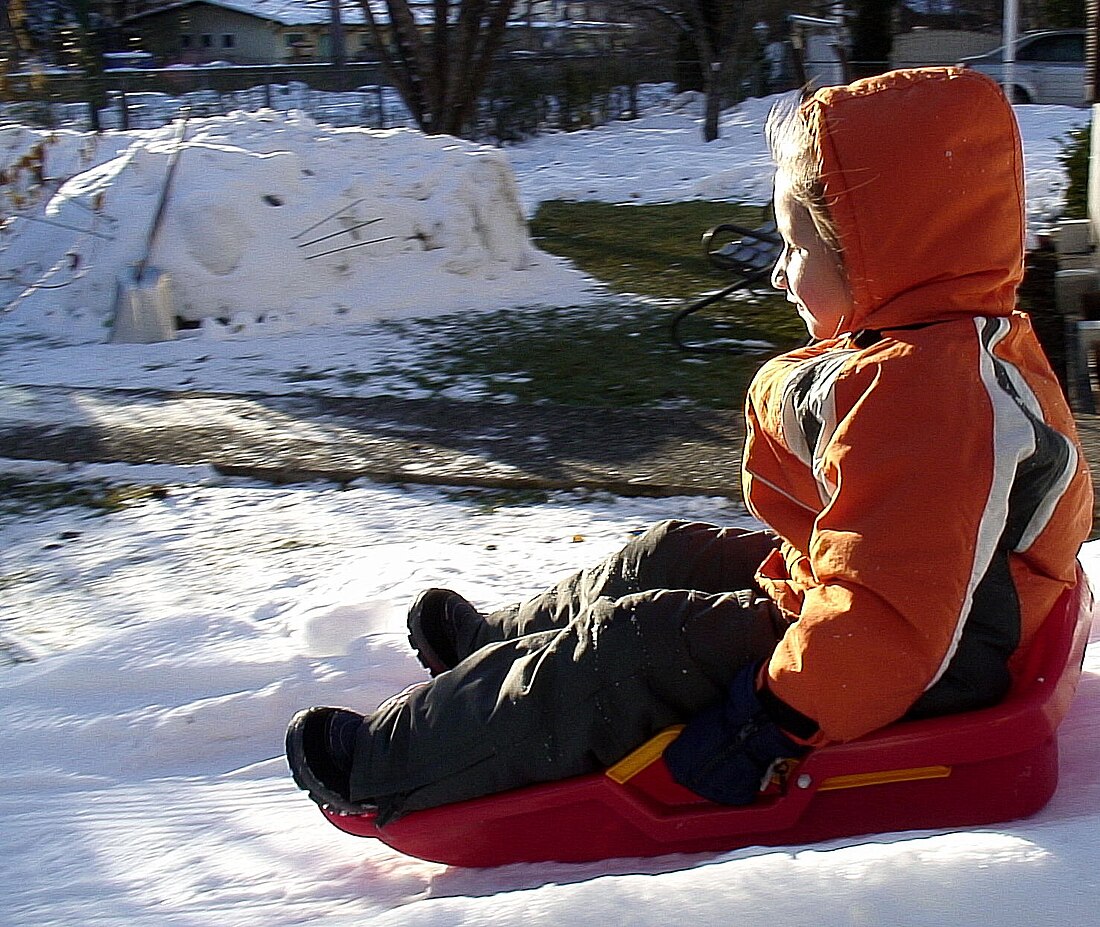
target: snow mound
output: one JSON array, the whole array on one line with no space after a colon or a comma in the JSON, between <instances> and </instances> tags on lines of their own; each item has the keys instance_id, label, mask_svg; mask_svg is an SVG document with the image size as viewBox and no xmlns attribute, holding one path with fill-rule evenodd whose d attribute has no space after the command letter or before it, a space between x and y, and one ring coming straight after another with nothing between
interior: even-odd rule
<instances>
[{"instance_id":1,"label":"snow mound","mask_svg":"<svg viewBox=\"0 0 1100 927\"><path fill-rule=\"evenodd\" d=\"M459 310L484 305L562 304L591 295L592 281L531 245L513 172L501 151L447 137L428 137L415 130L336 129L317 125L303 115L261 111L191 121L180 144L177 126L116 136L120 142L72 156L73 141L44 135L46 175L68 168L69 179L44 182L40 205L29 195L7 227L0 267L8 304L18 299L21 317L33 316L35 328L102 341L112 318L118 279L142 259L174 148L181 147L162 224L152 249L151 264L171 276L174 311L207 333L257 333ZM29 151L34 134L22 129L18 138L0 139L0 152Z\"/></svg>"}]
</instances>

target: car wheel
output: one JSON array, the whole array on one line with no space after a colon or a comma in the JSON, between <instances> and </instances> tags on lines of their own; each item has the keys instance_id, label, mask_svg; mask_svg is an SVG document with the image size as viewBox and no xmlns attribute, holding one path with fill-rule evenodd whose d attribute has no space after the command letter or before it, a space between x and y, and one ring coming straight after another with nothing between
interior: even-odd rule
<instances>
[{"instance_id":1,"label":"car wheel","mask_svg":"<svg viewBox=\"0 0 1100 927\"><path fill-rule=\"evenodd\" d=\"M1017 85L1012 86L1011 101L1014 104L1029 104L1033 102L1028 91L1024 88Z\"/></svg>"}]
</instances>

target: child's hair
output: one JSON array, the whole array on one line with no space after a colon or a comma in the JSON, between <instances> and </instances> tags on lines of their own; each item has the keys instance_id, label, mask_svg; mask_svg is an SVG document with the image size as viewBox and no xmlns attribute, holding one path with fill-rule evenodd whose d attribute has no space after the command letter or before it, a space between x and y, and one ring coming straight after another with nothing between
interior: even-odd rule
<instances>
[{"instance_id":1,"label":"child's hair","mask_svg":"<svg viewBox=\"0 0 1100 927\"><path fill-rule=\"evenodd\" d=\"M772 108L765 124L765 135L775 162L777 175L783 174L787 183L787 188L794 200L806 208L821 239L841 258L842 250L839 234L831 217L826 196L819 140L815 128L806 118L801 106L807 91L785 95Z\"/></svg>"}]
</instances>

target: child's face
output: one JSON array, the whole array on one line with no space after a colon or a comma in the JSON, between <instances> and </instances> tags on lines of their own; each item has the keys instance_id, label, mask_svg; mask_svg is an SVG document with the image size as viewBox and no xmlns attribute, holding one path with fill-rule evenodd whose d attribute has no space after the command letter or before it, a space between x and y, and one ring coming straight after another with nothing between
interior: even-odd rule
<instances>
[{"instance_id":1,"label":"child's face","mask_svg":"<svg viewBox=\"0 0 1100 927\"><path fill-rule=\"evenodd\" d=\"M808 331L816 339L833 337L843 332L846 321L851 319L852 299L837 254L820 236L807 209L791 196L781 176L777 176L774 204L776 223L784 242L784 249L772 273L772 282L775 287L786 291L788 301L794 304Z\"/></svg>"}]
</instances>

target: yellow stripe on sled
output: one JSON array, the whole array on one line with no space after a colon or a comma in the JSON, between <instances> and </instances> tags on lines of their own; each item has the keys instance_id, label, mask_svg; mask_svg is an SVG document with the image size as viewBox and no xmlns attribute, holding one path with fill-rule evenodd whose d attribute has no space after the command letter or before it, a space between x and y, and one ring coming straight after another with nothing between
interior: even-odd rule
<instances>
[{"instance_id":1,"label":"yellow stripe on sled","mask_svg":"<svg viewBox=\"0 0 1100 927\"><path fill-rule=\"evenodd\" d=\"M853 774L834 776L823 780L817 791L827 791L862 787L871 785L944 778L951 774L951 766L928 766L914 768L890 770L878 772Z\"/></svg>"},{"instance_id":2,"label":"yellow stripe on sled","mask_svg":"<svg viewBox=\"0 0 1100 927\"><path fill-rule=\"evenodd\" d=\"M663 730L605 771L605 775L619 784L624 784L659 758L667 747L683 730L684 725L675 725Z\"/></svg>"},{"instance_id":3,"label":"yellow stripe on sled","mask_svg":"<svg viewBox=\"0 0 1100 927\"><path fill-rule=\"evenodd\" d=\"M951 766L936 765L929 766L832 776L823 780L818 787L818 791L829 791L864 787L873 785L945 778L951 775ZM683 730L684 725L676 725L663 730L605 771L605 775L619 784L624 784L661 757L665 749Z\"/></svg>"}]
</instances>

